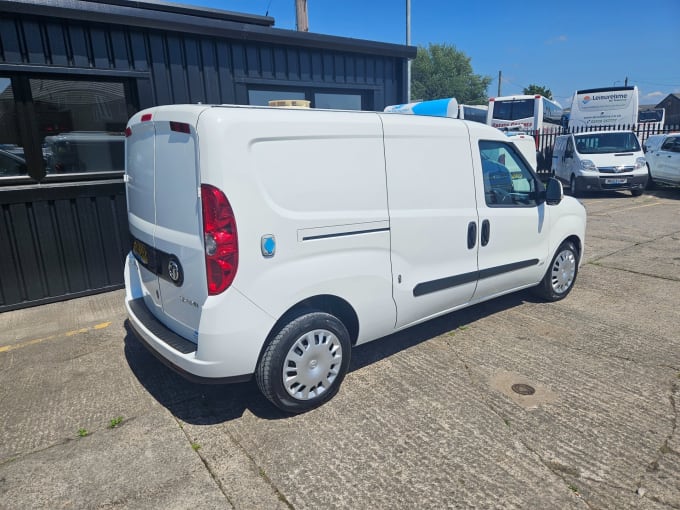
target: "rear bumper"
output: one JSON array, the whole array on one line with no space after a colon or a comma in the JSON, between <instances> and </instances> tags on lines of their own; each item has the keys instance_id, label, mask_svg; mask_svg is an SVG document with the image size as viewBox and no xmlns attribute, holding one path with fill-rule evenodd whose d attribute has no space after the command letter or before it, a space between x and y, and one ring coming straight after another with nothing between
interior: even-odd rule
<instances>
[{"instance_id":1,"label":"rear bumper","mask_svg":"<svg viewBox=\"0 0 680 510\"><path fill-rule=\"evenodd\" d=\"M144 345L163 363L189 380L204 383L227 383L248 381L254 373L261 349L274 322L271 318L236 291L224 293L230 295L211 298L203 307L196 343L179 335L160 321L147 306L136 260L130 254L126 260L125 271L126 297L125 304L131 328Z\"/></svg>"},{"instance_id":2,"label":"rear bumper","mask_svg":"<svg viewBox=\"0 0 680 510\"><path fill-rule=\"evenodd\" d=\"M208 377L197 375L182 368L183 363L176 359L171 360L168 352L158 348L158 342L162 340L169 347L181 354L196 357L196 344L184 339L167 328L152 315L144 303L143 297L125 302L131 327L136 336L145 347L163 364L191 382L206 384L221 384L245 382L252 378L252 373L228 377Z\"/></svg>"}]
</instances>

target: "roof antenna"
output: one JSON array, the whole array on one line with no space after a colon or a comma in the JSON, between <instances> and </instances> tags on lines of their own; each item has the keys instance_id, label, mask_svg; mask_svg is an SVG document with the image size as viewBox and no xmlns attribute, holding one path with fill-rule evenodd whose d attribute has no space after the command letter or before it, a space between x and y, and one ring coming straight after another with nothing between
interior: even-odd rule
<instances>
[{"instance_id":1,"label":"roof antenna","mask_svg":"<svg viewBox=\"0 0 680 510\"><path fill-rule=\"evenodd\" d=\"M266 10L265 15L266 16L268 16L269 11L272 1L273 0L269 0L269 3Z\"/></svg>"}]
</instances>

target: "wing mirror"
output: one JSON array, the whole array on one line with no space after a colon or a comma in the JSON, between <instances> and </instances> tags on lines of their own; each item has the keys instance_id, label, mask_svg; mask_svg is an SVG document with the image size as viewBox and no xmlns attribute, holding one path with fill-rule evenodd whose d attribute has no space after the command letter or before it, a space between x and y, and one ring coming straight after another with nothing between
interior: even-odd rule
<instances>
[{"instance_id":1,"label":"wing mirror","mask_svg":"<svg viewBox=\"0 0 680 510\"><path fill-rule=\"evenodd\" d=\"M548 181L545 193L545 200L548 205L555 205L559 204L562 200L564 195L562 183L558 179L551 177Z\"/></svg>"}]
</instances>

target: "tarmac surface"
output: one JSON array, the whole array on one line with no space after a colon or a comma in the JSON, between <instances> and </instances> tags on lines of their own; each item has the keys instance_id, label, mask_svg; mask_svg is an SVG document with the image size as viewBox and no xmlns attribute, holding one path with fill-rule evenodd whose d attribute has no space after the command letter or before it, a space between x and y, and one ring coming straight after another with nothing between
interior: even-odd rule
<instances>
[{"instance_id":1,"label":"tarmac surface","mask_svg":"<svg viewBox=\"0 0 680 510\"><path fill-rule=\"evenodd\" d=\"M668 189L633 198L626 192L582 198L588 210L586 253L574 290L564 301L543 304L526 291L484 303L354 349L351 368L337 396L319 409L296 417L281 414L260 395L254 382L228 386L206 386L189 383L163 366L140 345L126 323L122 291L0 314L0 508L113 508L270 509L367 508L680 509L680 190ZM534 395L520 395L511 389L518 384L534 387Z\"/></svg>"}]
</instances>

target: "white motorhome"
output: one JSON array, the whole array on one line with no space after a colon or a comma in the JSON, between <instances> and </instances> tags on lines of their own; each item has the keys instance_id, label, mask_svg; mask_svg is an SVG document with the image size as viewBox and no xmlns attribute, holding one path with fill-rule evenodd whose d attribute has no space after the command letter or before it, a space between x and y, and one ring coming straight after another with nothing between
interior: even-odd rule
<instances>
[{"instance_id":1,"label":"white motorhome","mask_svg":"<svg viewBox=\"0 0 680 510\"><path fill-rule=\"evenodd\" d=\"M568 125L569 130L581 128L597 128L607 126L634 126L638 120L639 98L637 86L626 86L624 87L613 87L578 90L573 96Z\"/></svg>"},{"instance_id":2,"label":"white motorhome","mask_svg":"<svg viewBox=\"0 0 680 510\"><path fill-rule=\"evenodd\" d=\"M322 404L335 394L348 368L352 347L469 305L529 287L549 301L564 298L573 287L583 255L586 217L582 204L570 197L563 197L561 184L553 178L546 189L505 135L486 125L445 118L379 113L227 106L176 105L152 108L134 115L126 130L126 187L133 249L125 262L126 303L130 324L144 344L163 361L186 376L212 382L242 381L254 376L265 397L287 412L302 412Z\"/></svg>"},{"instance_id":3,"label":"white motorhome","mask_svg":"<svg viewBox=\"0 0 680 510\"><path fill-rule=\"evenodd\" d=\"M632 131L592 131L558 136L554 146L551 169L554 175L563 182L569 183L572 194L576 196L586 191L629 190L634 197L642 194L647 184L648 172L644 155L638 139Z\"/></svg>"}]
</instances>

